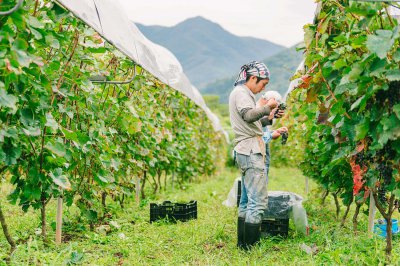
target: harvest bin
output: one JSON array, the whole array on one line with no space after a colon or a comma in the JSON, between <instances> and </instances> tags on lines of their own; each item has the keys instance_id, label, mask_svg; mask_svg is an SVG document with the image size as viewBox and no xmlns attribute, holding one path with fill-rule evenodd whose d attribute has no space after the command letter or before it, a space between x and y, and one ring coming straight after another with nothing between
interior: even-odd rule
<instances>
[{"instance_id":1,"label":"harvest bin","mask_svg":"<svg viewBox=\"0 0 400 266\"><path fill-rule=\"evenodd\" d=\"M261 230L261 234L263 237L270 236L279 236L286 237L288 236L289 224L289 219L266 218L265 218L262 219Z\"/></svg>"},{"instance_id":2,"label":"harvest bin","mask_svg":"<svg viewBox=\"0 0 400 266\"><path fill-rule=\"evenodd\" d=\"M307 229L307 219L305 211L301 204L302 200L302 197L292 192L278 191L268 191L268 207L264 210L261 228L262 236L280 236L287 237L289 228L289 218L293 218L296 229L297 230L307 234L306 227ZM237 194L237 205L239 205L241 194L241 181L238 179Z\"/></svg>"},{"instance_id":3,"label":"harvest bin","mask_svg":"<svg viewBox=\"0 0 400 266\"><path fill-rule=\"evenodd\" d=\"M197 201L193 201L193 200L187 203L173 203L170 201L165 201L161 204L151 203L150 206L150 221L151 223L155 221L163 219L167 219L173 221L187 221L191 219L197 219Z\"/></svg>"},{"instance_id":4,"label":"harvest bin","mask_svg":"<svg viewBox=\"0 0 400 266\"><path fill-rule=\"evenodd\" d=\"M377 219L379 220L375 221L374 229L374 233L375 233L382 237L387 237L387 223L385 219ZM392 219L392 234L395 235L399 233L398 220L396 219Z\"/></svg>"}]
</instances>

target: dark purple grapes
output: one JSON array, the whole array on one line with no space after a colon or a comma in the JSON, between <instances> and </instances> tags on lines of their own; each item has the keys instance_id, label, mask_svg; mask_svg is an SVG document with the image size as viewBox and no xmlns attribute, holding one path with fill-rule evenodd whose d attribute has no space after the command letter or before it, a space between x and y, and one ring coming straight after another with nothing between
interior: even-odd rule
<instances>
[{"instance_id":1,"label":"dark purple grapes","mask_svg":"<svg viewBox=\"0 0 400 266\"><path fill-rule=\"evenodd\" d=\"M277 115L280 110L286 110L287 107L285 103L280 103L278 106L278 110L275 112L274 117L275 118L277 118Z\"/></svg>"},{"instance_id":2,"label":"dark purple grapes","mask_svg":"<svg viewBox=\"0 0 400 266\"><path fill-rule=\"evenodd\" d=\"M378 199L381 204L386 205L387 203L386 190L383 188L379 188L378 191Z\"/></svg>"},{"instance_id":3,"label":"dark purple grapes","mask_svg":"<svg viewBox=\"0 0 400 266\"><path fill-rule=\"evenodd\" d=\"M288 137L288 132L285 132L281 133L281 139L282 137L281 142L282 145L286 144Z\"/></svg>"}]
</instances>

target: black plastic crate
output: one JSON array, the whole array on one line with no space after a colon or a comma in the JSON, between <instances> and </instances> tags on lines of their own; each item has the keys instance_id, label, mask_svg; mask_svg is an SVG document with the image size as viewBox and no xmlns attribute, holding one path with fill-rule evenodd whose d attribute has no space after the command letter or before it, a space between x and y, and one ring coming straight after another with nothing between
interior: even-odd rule
<instances>
[{"instance_id":1,"label":"black plastic crate","mask_svg":"<svg viewBox=\"0 0 400 266\"><path fill-rule=\"evenodd\" d=\"M162 204L150 203L150 222L152 222L163 219L167 218L172 218L174 208L174 204L172 202L168 201L164 201Z\"/></svg>"},{"instance_id":2,"label":"black plastic crate","mask_svg":"<svg viewBox=\"0 0 400 266\"><path fill-rule=\"evenodd\" d=\"M188 203L175 203L175 207L172 215L175 220L183 221L187 221L191 219L197 219L197 201L191 201Z\"/></svg>"},{"instance_id":3,"label":"black plastic crate","mask_svg":"<svg viewBox=\"0 0 400 266\"><path fill-rule=\"evenodd\" d=\"M286 237L288 236L289 224L289 219L266 218L265 218L263 218L261 228L262 236L266 237L269 236L279 236Z\"/></svg>"},{"instance_id":4,"label":"black plastic crate","mask_svg":"<svg viewBox=\"0 0 400 266\"><path fill-rule=\"evenodd\" d=\"M173 203L170 201L165 201L161 204L150 203L150 222L152 222L163 219L167 219L171 221L187 221L191 219L197 219L197 201L191 201L187 203Z\"/></svg>"}]
</instances>

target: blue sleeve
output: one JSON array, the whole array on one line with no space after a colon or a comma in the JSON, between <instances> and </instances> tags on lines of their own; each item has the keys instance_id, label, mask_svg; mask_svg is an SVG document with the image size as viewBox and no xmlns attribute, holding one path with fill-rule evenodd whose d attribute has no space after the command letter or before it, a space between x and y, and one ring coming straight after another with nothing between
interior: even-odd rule
<instances>
[{"instance_id":1,"label":"blue sleeve","mask_svg":"<svg viewBox=\"0 0 400 266\"><path fill-rule=\"evenodd\" d=\"M269 143L272 139L272 131L270 131L268 129L264 130L264 132L262 138L265 144Z\"/></svg>"}]
</instances>

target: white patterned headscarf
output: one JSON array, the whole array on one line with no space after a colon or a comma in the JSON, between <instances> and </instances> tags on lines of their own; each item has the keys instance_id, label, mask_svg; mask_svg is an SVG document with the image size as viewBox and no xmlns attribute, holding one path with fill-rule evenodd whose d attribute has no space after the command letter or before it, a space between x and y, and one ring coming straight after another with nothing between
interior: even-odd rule
<instances>
[{"instance_id":1,"label":"white patterned headscarf","mask_svg":"<svg viewBox=\"0 0 400 266\"><path fill-rule=\"evenodd\" d=\"M263 98L268 101L269 100L273 98L279 103L283 102L282 101L282 97L281 94L277 91L269 91L265 92L262 96L262 98Z\"/></svg>"},{"instance_id":2,"label":"white patterned headscarf","mask_svg":"<svg viewBox=\"0 0 400 266\"><path fill-rule=\"evenodd\" d=\"M270 79L270 73L266 65L263 63L255 61L253 61L249 63L242 66L239 74L234 84L234 86L241 85L245 83L246 81L246 77L249 76L254 76L258 77L262 79Z\"/></svg>"}]
</instances>

